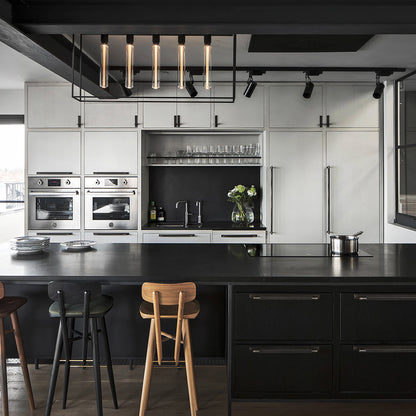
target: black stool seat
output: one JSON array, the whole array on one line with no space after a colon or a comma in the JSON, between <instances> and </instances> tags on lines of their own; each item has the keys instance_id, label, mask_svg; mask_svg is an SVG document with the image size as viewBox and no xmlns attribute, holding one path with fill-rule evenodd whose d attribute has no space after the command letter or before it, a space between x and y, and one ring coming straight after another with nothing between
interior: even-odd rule
<instances>
[{"instance_id":1,"label":"black stool seat","mask_svg":"<svg viewBox=\"0 0 416 416\"><path fill-rule=\"evenodd\" d=\"M89 306L89 317L98 317L103 316L112 308L113 304L113 298L105 295L100 296L91 300ZM65 304L65 316L68 318L79 318L83 316L84 312L84 303L80 304ZM49 313L51 317L60 317L60 308L59 303L60 302L56 301L50 305L49 309ZM1 302L0 304L0 314L1 312Z\"/></svg>"}]
</instances>

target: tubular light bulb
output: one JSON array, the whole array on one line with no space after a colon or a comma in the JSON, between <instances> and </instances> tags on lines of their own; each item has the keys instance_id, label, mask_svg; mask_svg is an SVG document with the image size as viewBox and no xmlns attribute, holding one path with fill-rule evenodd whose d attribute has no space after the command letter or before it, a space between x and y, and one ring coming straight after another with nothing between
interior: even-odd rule
<instances>
[{"instance_id":1,"label":"tubular light bulb","mask_svg":"<svg viewBox=\"0 0 416 416\"><path fill-rule=\"evenodd\" d=\"M210 35L206 35L205 37L204 35L204 88L208 90L211 88L211 37Z\"/></svg>"},{"instance_id":2,"label":"tubular light bulb","mask_svg":"<svg viewBox=\"0 0 416 416\"><path fill-rule=\"evenodd\" d=\"M109 64L108 62L109 56L108 35L101 35L101 42L100 51L101 49L100 58L100 71L99 84L101 88L108 88L108 72Z\"/></svg>"},{"instance_id":3,"label":"tubular light bulb","mask_svg":"<svg viewBox=\"0 0 416 416\"><path fill-rule=\"evenodd\" d=\"M160 44L159 46L160 39L159 35L155 35L153 36L152 57L152 88L155 89L159 89L160 87Z\"/></svg>"},{"instance_id":4,"label":"tubular light bulb","mask_svg":"<svg viewBox=\"0 0 416 416\"><path fill-rule=\"evenodd\" d=\"M134 47L133 42L134 40L133 35L127 35L126 38L126 57L125 80L125 87L129 89L132 89L134 85L133 76L134 78L133 68L134 70Z\"/></svg>"},{"instance_id":5,"label":"tubular light bulb","mask_svg":"<svg viewBox=\"0 0 416 416\"><path fill-rule=\"evenodd\" d=\"M186 36L182 35L178 37L178 88L180 89L184 89L185 87L185 37Z\"/></svg>"}]
</instances>

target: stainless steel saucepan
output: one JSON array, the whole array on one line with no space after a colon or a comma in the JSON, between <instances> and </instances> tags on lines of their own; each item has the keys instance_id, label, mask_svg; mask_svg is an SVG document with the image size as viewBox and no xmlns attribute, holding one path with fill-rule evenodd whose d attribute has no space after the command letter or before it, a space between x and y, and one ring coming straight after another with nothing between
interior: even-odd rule
<instances>
[{"instance_id":1,"label":"stainless steel saucepan","mask_svg":"<svg viewBox=\"0 0 416 416\"><path fill-rule=\"evenodd\" d=\"M332 234L330 236L330 246L331 254L336 255L354 255L358 253L358 236L364 232L360 231L352 235Z\"/></svg>"}]
</instances>

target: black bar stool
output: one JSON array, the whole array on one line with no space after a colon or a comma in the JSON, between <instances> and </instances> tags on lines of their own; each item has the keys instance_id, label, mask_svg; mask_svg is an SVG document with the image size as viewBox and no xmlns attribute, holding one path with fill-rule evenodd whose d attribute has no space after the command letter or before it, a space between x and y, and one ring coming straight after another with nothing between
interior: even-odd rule
<instances>
[{"instance_id":1,"label":"black bar stool","mask_svg":"<svg viewBox=\"0 0 416 416\"><path fill-rule=\"evenodd\" d=\"M73 342L79 340L83 340L82 357L82 364L86 366L87 358L88 342L92 340L93 361L97 408L98 416L103 416L100 366L99 340L98 335L102 331L107 361L107 368L113 400L114 408L118 408L108 336L105 320L105 314L113 307L113 298L101 294L101 285L97 283L71 282L63 282L53 281L48 284L48 295L54 301L49 308L50 317L61 319L60 320L51 375L45 415L50 416L61 356L63 346L65 353L65 366L63 400L62 408L66 409L69 376L71 363ZM82 318L82 331L75 330L75 322L76 318ZM98 330L97 320L102 328Z\"/></svg>"}]
</instances>

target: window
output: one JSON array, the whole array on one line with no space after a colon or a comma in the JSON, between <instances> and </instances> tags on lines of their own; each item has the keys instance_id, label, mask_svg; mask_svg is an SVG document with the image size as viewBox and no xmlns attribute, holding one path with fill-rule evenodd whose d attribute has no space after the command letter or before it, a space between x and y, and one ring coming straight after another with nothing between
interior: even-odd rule
<instances>
[{"instance_id":1,"label":"window","mask_svg":"<svg viewBox=\"0 0 416 416\"><path fill-rule=\"evenodd\" d=\"M8 117L6 124L2 124L6 121L0 117L0 242L4 242L15 236L23 235L24 231L24 162L25 158L24 153L24 124L8 124L20 122L17 118L13 121L13 118Z\"/></svg>"}]
</instances>

